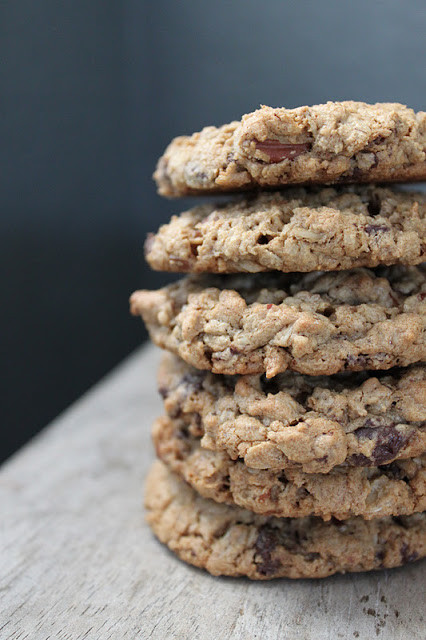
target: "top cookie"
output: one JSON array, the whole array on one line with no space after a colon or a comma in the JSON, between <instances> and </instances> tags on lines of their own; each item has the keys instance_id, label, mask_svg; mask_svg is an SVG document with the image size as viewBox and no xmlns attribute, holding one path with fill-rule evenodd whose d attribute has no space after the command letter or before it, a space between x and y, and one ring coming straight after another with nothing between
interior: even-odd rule
<instances>
[{"instance_id":1,"label":"top cookie","mask_svg":"<svg viewBox=\"0 0 426 640\"><path fill-rule=\"evenodd\" d=\"M426 179L426 112L415 112L402 104L382 103L371 105L361 102L345 101L292 109L263 107L237 121L221 127L207 127L191 136L181 136L172 141L159 161L154 176L160 194L170 197L216 192L245 190L259 187L277 187L289 184L318 184L339 182L418 181Z\"/></svg>"}]
</instances>

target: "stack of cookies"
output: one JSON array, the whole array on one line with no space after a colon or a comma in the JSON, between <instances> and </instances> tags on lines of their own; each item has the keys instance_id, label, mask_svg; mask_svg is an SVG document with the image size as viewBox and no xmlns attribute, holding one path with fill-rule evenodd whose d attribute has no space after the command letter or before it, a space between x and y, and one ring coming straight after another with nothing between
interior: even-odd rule
<instances>
[{"instance_id":1,"label":"stack of cookies","mask_svg":"<svg viewBox=\"0 0 426 640\"><path fill-rule=\"evenodd\" d=\"M153 342L166 350L159 372L159 389L164 399L165 413L154 425L153 436L158 458L147 479L146 493L147 519L158 538L184 560L218 574L264 579L280 577L325 577L334 573L394 567L426 556L426 361L425 194L395 189L382 183L426 180L426 115L397 104L331 103L289 110L264 107L230 124L173 140L159 162L155 177L161 194L169 197L246 191L250 194L221 204L204 204L174 217L146 240L146 258L153 269L192 274L158 291L136 291L131 298L131 311L143 317Z\"/></svg>"}]
</instances>

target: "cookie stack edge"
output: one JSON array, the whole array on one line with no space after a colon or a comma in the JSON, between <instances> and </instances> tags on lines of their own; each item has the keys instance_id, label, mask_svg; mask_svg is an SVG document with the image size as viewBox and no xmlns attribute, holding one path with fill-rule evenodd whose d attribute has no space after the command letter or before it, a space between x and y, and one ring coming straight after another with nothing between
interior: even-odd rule
<instances>
[{"instance_id":1,"label":"cookie stack edge","mask_svg":"<svg viewBox=\"0 0 426 640\"><path fill-rule=\"evenodd\" d=\"M194 274L158 291L136 291L131 298L131 312L142 317L154 342L167 351L158 374L166 415L155 422L152 434L158 458L148 477L146 488L147 519L157 537L181 558L216 575L244 575L253 579L325 577L334 573L395 567L426 556L426 360L425 194L360 183L426 180L426 114L398 105L343 102L289 110L264 107L236 122L173 141L159 162L155 175L160 194L170 196L251 190L251 194L226 203L203 205L173 218L155 234L150 234L145 245L146 258L153 269Z\"/></svg>"}]
</instances>

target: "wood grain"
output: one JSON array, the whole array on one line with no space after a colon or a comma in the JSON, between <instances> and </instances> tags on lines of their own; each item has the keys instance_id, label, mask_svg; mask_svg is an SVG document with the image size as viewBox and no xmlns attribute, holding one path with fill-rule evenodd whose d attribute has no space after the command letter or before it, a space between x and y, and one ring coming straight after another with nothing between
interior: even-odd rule
<instances>
[{"instance_id":1,"label":"wood grain","mask_svg":"<svg viewBox=\"0 0 426 640\"><path fill-rule=\"evenodd\" d=\"M159 353L151 346L138 352L51 425L43 433L3 467L0 474L1 540L0 577L0 638L19 640L145 639L238 640L263 639L310 640L370 638L423 640L426 635L424 616L425 563L414 564L398 570L336 577L321 581L278 581L257 584L243 579L218 579L181 563L154 539L143 520L142 482L153 456L149 433L152 419L162 411L155 387L155 371Z\"/></svg>"}]
</instances>

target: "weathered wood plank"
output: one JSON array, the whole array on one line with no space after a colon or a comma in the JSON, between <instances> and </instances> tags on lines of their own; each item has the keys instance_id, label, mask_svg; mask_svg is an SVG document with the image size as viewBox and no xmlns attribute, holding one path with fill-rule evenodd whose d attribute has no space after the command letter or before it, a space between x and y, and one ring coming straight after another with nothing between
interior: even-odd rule
<instances>
[{"instance_id":1,"label":"weathered wood plank","mask_svg":"<svg viewBox=\"0 0 426 640\"><path fill-rule=\"evenodd\" d=\"M270 583L252 583L246 580L218 579L182 564L153 538L143 521L141 486L153 454L149 438L150 422L162 409L155 388L155 369L159 354L150 347L138 353L79 402L1 469L0 479L1 530L0 589L1 612L0 639L63 640L134 638L210 640L225 639L272 639L311 640L369 638L422 640L426 635L424 616L424 562L391 572L336 577L322 581L278 581Z\"/></svg>"}]
</instances>

